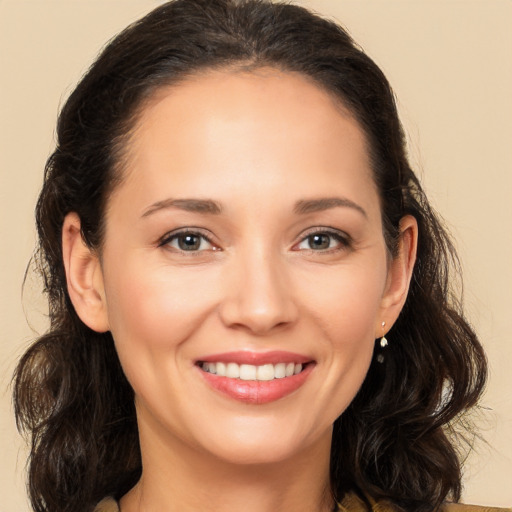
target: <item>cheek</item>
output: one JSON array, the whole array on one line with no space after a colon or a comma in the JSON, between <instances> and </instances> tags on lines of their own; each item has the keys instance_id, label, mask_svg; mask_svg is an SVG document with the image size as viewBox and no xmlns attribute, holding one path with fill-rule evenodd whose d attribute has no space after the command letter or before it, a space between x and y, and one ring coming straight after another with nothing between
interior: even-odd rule
<instances>
[{"instance_id":1,"label":"cheek","mask_svg":"<svg viewBox=\"0 0 512 512\"><path fill-rule=\"evenodd\" d=\"M386 257L372 260L372 264L343 266L333 272L317 273L314 281L316 286L310 282L304 281L307 287L301 294L308 297L308 312L322 331L323 336L318 336L318 347L324 357L325 370L322 374L323 383L316 399L327 405L326 410L331 422L346 409L357 393L365 378L372 360L376 332L374 327L380 324L380 304L386 281Z\"/></svg>"},{"instance_id":2,"label":"cheek","mask_svg":"<svg viewBox=\"0 0 512 512\"><path fill-rule=\"evenodd\" d=\"M374 340L376 322L379 322L379 314L382 296L385 288L387 270L385 258L373 258L369 264L364 264L340 266L337 270L328 269L324 272L317 272L313 279L304 279L304 288L300 293L303 297L307 297L308 308L328 333L332 342L339 342L341 350L344 346L353 344L358 345L364 339ZM336 343L334 348L338 348Z\"/></svg>"},{"instance_id":3,"label":"cheek","mask_svg":"<svg viewBox=\"0 0 512 512\"><path fill-rule=\"evenodd\" d=\"M209 287L204 285L205 279L199 273L189 272L177 272L170 268L131 264L124 268L118 267L110 272L106 281L108 312L111 331L121 358L138 358L161 354L167 351L179 349L180 345L189 338L208 312L211 302L208 292Z\"/></svg>"},{"instance_id":4,"label":"cheek","mask_svg":"<svg viewBox=\"0 0 512 512\"><path fill-rule=\"evenodd\" d=\"M106 283L110 326L116 348L123 370L135 393L143 403L154 404L152 410L159 411L159 404L176 403L176 397L182 396L180 380L169 376L188 375L191 358L187 353L189 342L211 309L212 298L204 291L209 289L208 285L203 289L197 286L207 280L186 272L178 273L167 267L151 268L147 265L141 266L131 266L128 274L124 273L129 269L119 267L111 272ZM168 410L176 411L174 406ZM131 276L128 280L125 275Z\"/></svg>"}]
</instances>

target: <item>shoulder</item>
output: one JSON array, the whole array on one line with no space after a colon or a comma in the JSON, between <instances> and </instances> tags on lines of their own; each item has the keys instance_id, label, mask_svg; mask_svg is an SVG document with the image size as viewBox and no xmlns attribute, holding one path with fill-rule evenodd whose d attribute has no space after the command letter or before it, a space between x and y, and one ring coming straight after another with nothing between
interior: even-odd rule
<instances>
[{"instance_id":1,"label":"shoulder","mask_svg":"<svg viewBox=\"0 0 512 512\"><path fill-rule=\"evenodd\" d=\"M512 508L503 508L480 506L460 504L461 503L446 503L443 507L441 512L512 512ZM352 496L347 498L339 505L338 512L364 512L364 507L360 501ZM119 512L119 508L117 502L112 498L105 498L95 507L94 512ZM372 502L372 512L393 512L393 508L389 503L379 502Z\"/></svg>"},{"instance_id":2,"label":"shoulder","mask_svg":"<svg viewBox=\"0 0 512 512\"><path fill-rule=\"evenodd\" d=\"M512 512L512 508L503 508L483 506L469 505L458 503L448 503L443 507L442 512Z\"/></svg>"},{"instance_id":3,"label":"shoulder","mask_svg":"<svg viewBox=\"0 0 512 512\"><path fill-rule=\"evenodd\" d=\"M512 512L512 508L504 508L481 506L469 505L458 503L445 503L439 511L440 512ZM353 494L350 494L345 497L342 502L338 504L338 512L367 512L367 508L361 500ZM396 510L394 506L390 503L385 501L379 501L377 502L369 498L372 512L395 512Z\"/></svg>"},{"instance_id":4,"label":"shoulder","mask_svg":"<svg viewBox=\"0 0 512 512\"><path fill-rule=\"evenodd\" d=\"M119 512L119 507L116 501L112 498L109 497L104 499L95 507L94 512Z\"/></svg>"}]
</instances>

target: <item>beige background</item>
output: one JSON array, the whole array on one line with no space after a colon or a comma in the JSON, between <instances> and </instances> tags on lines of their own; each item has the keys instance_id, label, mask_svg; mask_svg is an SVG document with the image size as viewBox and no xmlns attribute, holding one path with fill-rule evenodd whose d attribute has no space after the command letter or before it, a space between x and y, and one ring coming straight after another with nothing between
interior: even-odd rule
<instances>
[{"instance_id":1,"label":"beige background","mask_svg":"<svg viewBox=\"0 0 512 512\"><path fill-rule=\"evenodd\" d=\"M479 443L466 468L464 501L512 506L512 270L512 4L510 0L302 0L302 3L339 19L382 68L394 86L409 139L411 156L436 207L443 213L457 241L465 270L466 302L470 318L481 336L490 358L491 377L484 403L484 436L488 444ZM0 512L28 512L23 483L25 452L13 424L8 386L15 362L34 335L25 318L37 329L44 327L44 306L36 285L29 282L22 305L21 288L24 270L34 245L33 210L45 160L52 148L55 119L60 105L105 41L127 24L161 2L146 0L0 0L0 226L1 248L0 273L0 414Z\"/></svg>"}]
</instances>

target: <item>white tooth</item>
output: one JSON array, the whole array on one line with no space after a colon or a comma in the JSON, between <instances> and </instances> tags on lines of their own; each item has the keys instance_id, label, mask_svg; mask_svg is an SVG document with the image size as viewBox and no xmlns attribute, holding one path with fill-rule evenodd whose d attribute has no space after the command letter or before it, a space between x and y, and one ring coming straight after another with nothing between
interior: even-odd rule
<instances>
[{"instance_id":1,"label":"white tooth","mask_svg":"<svg viewBox=\"0 0 512 512\"><path fill-rule=\"evenodd\" d=\"M266 365L258 366L257 369L257 380L264 381L269 381L274 379L274 365L270 364L264 364Z\"/></svg>"},{"instance_id":2,"label":"white tooth","mask_svg":"<svg viewBox=\"0 0 512 512\"><path fill-rule=\"evenodd\" d=\"M286 377L286 363L279 363L275 365L274 370L275 375L274 373L275 378L282 378Z\"/></svg>"},{"instance_id":3,"label":"white tooth","mask_svg":"<svg viewBox=\"0 0 512 512\"><path fill-rule=\"evenodd\" d=\"M218 361L216 371L217 375L222 376L226 376L226 364Z\"/></svg>"},{"instance_id":4,"label":"white tooth","mask_svg":"<svg viewBox=\"0 0 512 512\"><path fill-rule=\"evenodd\" d=\"M256 366L253 365L244 364L240 365L240 371L239 378L242 380L256 380L256 371L257 373Z\"/></svg>"},{"instance_id":5,"label":"white tooth","mask_svg":"<svg viewBox=\"0 0 512 512\"><path fill-rule=\"evenodd\" d=\"M242 380L250 380L269 381L275 378L282 378L296 375L302 371L303 365L299 363L289 363L267 364L258 366L245 364L239 365L237 363L209 362L204 362L200 365L203 370L213 374L230 378L238 378Z\"/></svg>"},{"instance_id":6,"label":"white tooth","mask_svg":"<svg viewBox=\"0 0 512 512\"><path fill-rule=\"evenodd\" d=\"M240 368L238 364L232 362L227 364L226 369L226 377L233 378L239 378L240 376Z\"/></svg>"}]
</instances>

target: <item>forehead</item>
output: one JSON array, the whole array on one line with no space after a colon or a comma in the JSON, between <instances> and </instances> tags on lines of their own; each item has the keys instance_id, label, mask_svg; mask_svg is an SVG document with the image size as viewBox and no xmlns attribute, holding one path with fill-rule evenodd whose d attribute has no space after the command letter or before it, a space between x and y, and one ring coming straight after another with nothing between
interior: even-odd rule
<instances>
[{"instance_id":1,"label":"forehead","mask_svg":"<svg viewBox=\"0 0 512 512\"><path fill-rule=\"evenodd\" d=\"M331 94L301 74L264 68L248 72L236 71L210 71L190 78L176 85L160 88L144 106L126 145L124 182L131 182L141 193L150 182L160 181L161 187L178 190L183 185L183 194L208 197L217 191L219 184L230 185L229 192L248 187L255 192L265 184L285 188L293 183L298 195L309 196L314 183L324 188L321 192L325 194L331 185L343 175L343 169L354 175L345 185L350 189L364 187L375 191L364 133L350 112Z\"/></svg>"}]
</instances>

